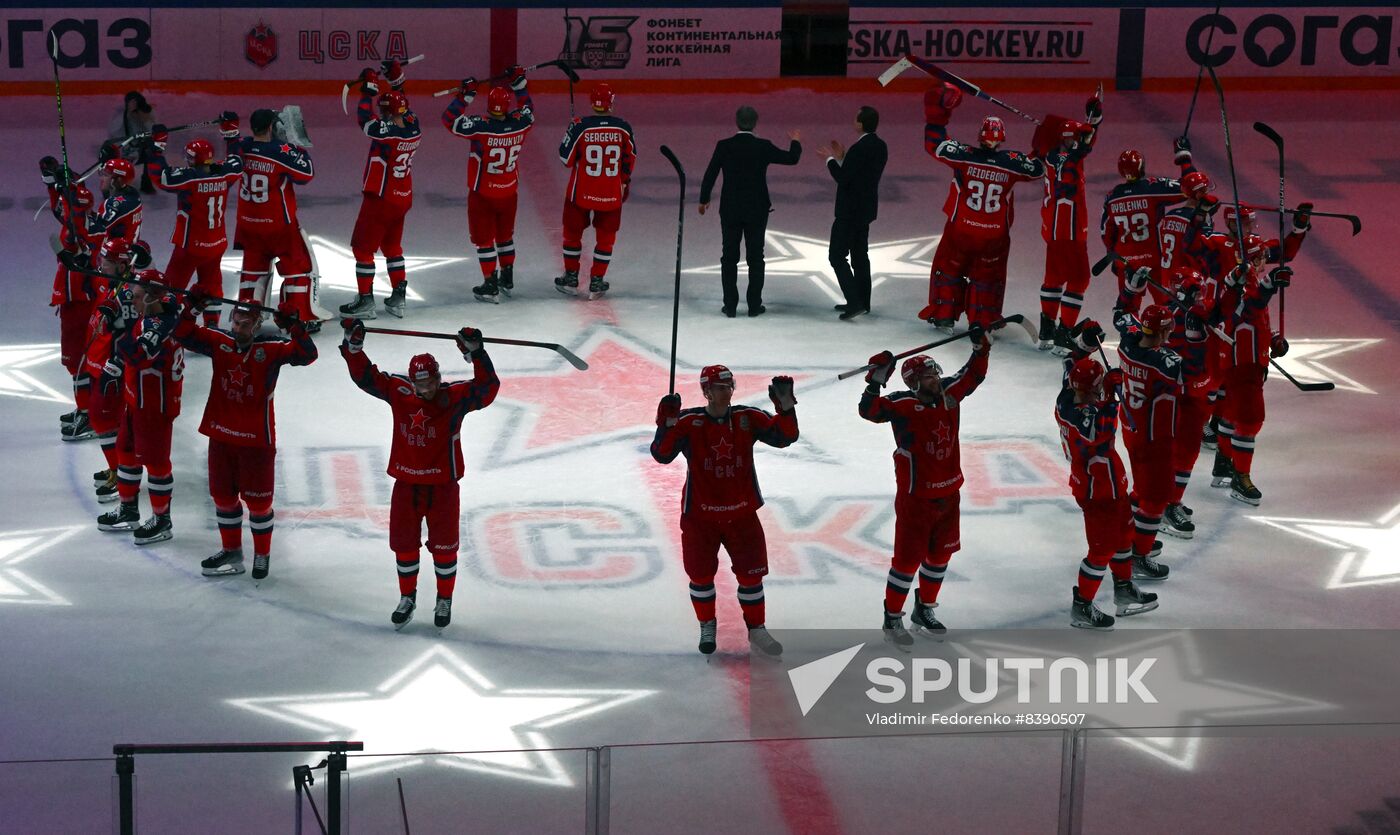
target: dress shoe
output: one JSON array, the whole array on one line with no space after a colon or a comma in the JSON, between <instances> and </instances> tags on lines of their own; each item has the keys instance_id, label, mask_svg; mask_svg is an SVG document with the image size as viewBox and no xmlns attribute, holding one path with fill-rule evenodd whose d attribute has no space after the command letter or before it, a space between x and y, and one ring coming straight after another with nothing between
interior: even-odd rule
<instances>
[{"instance_id":1,"label":"dress shoe","mask_svg":"<svg viewBox=\"0 0 1400 835\"><path fill-rule=\"evenodd\" d=\"M833 309L839 312L844 312L849 309L850 305L846 303L842 303L834 305Z\"/></svg>"},{"instance_id":2,"label":"dress shoe","mask_svg":"<svg viewBox=\"0 0 1400 835\"><path fill-rule=\"evenodd\" d=\"M722 307L721 310L722 314L729 318L736 318L736 309L727 307Z\"/></svg>"},{"instance_id":3,"label":"dress shoe","mask_svg":"<svg viewBox=\"0 0 1400 835\"><path fill-rule=\"evenodd\" d=\"M763 315L766 311L766 306L760 304L756 307L749 308L748 315L751 318Z\"/></svg>"},{"instance_id":4,"label":"dress shoe","mask_svg":"<svg viewBox=\"0 0 1400 835\"><path fill-rule=\"evenodd\" d=\"M849 309L840 314L839 319L842 321L848 321L862 315L869 313L869 308L864 308L862 309Z\"/></svg>"}]
</instances>

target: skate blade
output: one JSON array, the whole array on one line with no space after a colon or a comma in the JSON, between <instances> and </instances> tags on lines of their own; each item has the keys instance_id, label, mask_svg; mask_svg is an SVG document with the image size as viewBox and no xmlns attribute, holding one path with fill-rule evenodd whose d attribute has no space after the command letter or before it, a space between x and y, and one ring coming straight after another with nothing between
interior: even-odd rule
<instances>
[{"instance_id":1,"label":"skate blade","mask_svg":"<svg viewBox=\"0 0 1400 835\"><path fill-rule=\"evenodd\" d=\"M1232 491L1230 497L1231 498L1242 503L1252 506L1257 507L1261 504L1261 499L1256 499L1248 497L1236 492Z\"/></svg>"},{"instance_id":2,"label":"skate blade","mask_svg":"<svg viewBox=\"0 0 1400 835\"><path fill-rule=\"evenodd\" d=\"M202 569L201 572L204 577L215 577L234 576L243 574L245 570L243 566L240 565L236 567L230 566L226 566L214 569Z\"/></svg>"},{"instance_id":3,"label":"skate blade","mask_svg":"<svg viewBox=\"0 0 1400 835\"><path fill-rule=\"evenodd\" d=\"M1161 530L1161 532L1176 539L1189 540L1194 538L1194 531L1179 531L1168 526L1164 526Z\"/></svg>"},{"instance_id":4,"label":"skate blade","mask_svg":"<svg viewBox=\"0 0 1400 835\"><path fill-rule=\"evenodd\" d=\"M1104 625L1097 625L1083 622L1071 621L1071 627L1093 631L1114 631L1114 624Z\"/></svg>"},{"instance_id":5,"label":"skate blade","mask_svg":"<svg viewBox=\"0 0 1400 835\"><path fill-rule=\"evenodd\" d=\"M478 294L474 294L474 298L479 302L494 304L499 304L499 298L495 296L491 296Z\"/></svg>"},{"instance_id":6,"label":"skate blade","mask_svg":"<svg viewBox=\"0 0 1400 835\"><path fill-rule=\"evenodd\" d=\"M90 431L76 434L61 434L61 439L65 442L77 442L89 440L95 438L96 436L94 432Z\"/></svg>"},{"instance_id":7,"label":"skate blade","mask_svg":"<svg viewBox=\"0 0 1400 835\"><path fill-rule=\"evenodd\" d=\"M106 532L110 532L129 533L134 531L136 526L131 524L105 525L99 523L97 527L99 531Z\"/></svg>"},{"instance_id":8,"label":"skate blade","mask_svg":"<svg viewBox=\"0 0 1400 835\"><path fill-rule=\"evenodd\" d=\"M1041 351L1046 351L1050 350L1053 346L1053 341L1047 340L1040 340L1036 348Z\"/></svg>"},{"instance_id":9,"label":"skate blade","mask_svg":"<svg viewBox=\"0 0 1400 835\"><path fill-rule=\"evenodd\" d=\"M385 311L396 318L402 319L404 315L402 307L390 307L386 306Z\"/></svg>"},{"instance_id":10,"label":"skate blade","mask_svg":"<svg viewBox=\"0 0 1400 835\"><path fill-rule=\"evenodd\" d=\"M96 495L97 502L101 504L108 504L116 502L119 498L118 494L113 493L111 494L100 494Z\"/></svg>"},{"instance_id":11,"label":"skate blade","mask_svg":"<svg viewBox=\"0 0 1400 835\"><path fill-rule=\"evenodd\" d=\"M1231 486L1231 479L1227 478L1213 477L1210 486L1213 488L1226 488Z\"/></svg>"},{"instance_id":12,"label":"skate blade","mask_svg":"<svg viewBox=\"0 0 1400 835\"><path fill-rule=\"evenodd\" d=\"M577 296L578 292L576 288L572 288L556 284L555 287L558 292L566 295Z\"/></svg>"},{"instance_id":13,"label":"skate blade","mask_svg":"<svg viewBox=\"0 0 1400 835\"><path fill-rule=\"evenodd\" d=\"M932 629L923 626L915 625L910 628L911 633L925 638L936 639L946 636L947 631L947 627L941 627L937 629Z\"/></svg>"},{"instance_id":14,"label":"skate blade","mask_svg":"<svg viewBox=\"0 0 1400 835\"><path fill-rule=\"evenodd\" d=\"M501 286L500 291L507 298L511 297L513 293L513 289L509 289Z\"/></svg>"},{"instance_id":15,"label":"skate blade","mask_svg":"<svg viewBox=\"0 0 1400 835\"><path fill-rule=\"evenodd\" d=\"M1152 611L1159 607L1159 601L1152 601L1151 603L1143 604L1132 604L1116 606L1116 615L1119 617L1129 617Z\"/></svg>"},{"instance_id":16,"label":"skate blade","mask_svg":"<svg viewBox=\"0 0 1400 835\"><path fill-rule=\"evenodd\" d=\"M392 624L395 631L401 631L412 622L412 615L410 614L409 618L402 623L398 624Z\"/></svg>"},{"instance_id":17,"label":"skate blade","mask_svg":"<svg viewBox=\"0 0 1400 835\"><path fill-rule=\"evenodd\" d=\"M1169 574L1158 577L1134 572L1132 578L1134 581L1159 582L1167 580L1170 575Z\"/></svg>"},{"instance_id":18,"label":"skate blade","mask_svg":"<svg viewBox=\"0 0 1400 835\"><path fill-rule=\"evenodd\" d=\"M146 546L169 540L173 537L173 533L165 533L165 534L143 539L133 539L135 545L142 546Z\"/></svg>"},{"instance_id":19,"label":"skate blade","mask_svg":"<svg viewBox=\"0 0 1400 835\"><path fill-rule=\"evenodd\" d=\"M1203 441L1202 444L1203 449L1212 451L1216 451L1218 448L1218 442L1212 441Z\"/></svg>"}]
</instances>

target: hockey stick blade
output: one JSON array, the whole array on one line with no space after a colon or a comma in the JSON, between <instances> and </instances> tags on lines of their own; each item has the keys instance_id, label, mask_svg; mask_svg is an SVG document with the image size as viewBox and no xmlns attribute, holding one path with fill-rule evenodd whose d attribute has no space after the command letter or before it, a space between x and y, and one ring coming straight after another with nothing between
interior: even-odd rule
<instances>
[{"instance_id":1,"label":"hockey stick blade","mask_svg":"<svg viewBox=\"0 0 1400 835\"><path fill-rule=\"evenodd\" d=\"M897 77L914 66L907 56L901 58L883 72L878 76L878 81L881 86L887 86Z\"/></svg>"},{"instance_id":2,"label":"hockey stick blade","mask_svg":"<svg viewBox=\"0 0 1400 835\"><path fill-rule=\"evenodd\" d=\"M1309 213L1314 217L1334 218L1348 221L1352 228L1352 235L1357 236L1361 230L1361 221L1359 216L1348 214L1314 210ZM1276 213L1280 210L1272 206L1264 206L1256 204L1242 203L1242 206L1263 212ZM1297 214L1295 209L1286 209L1283 213L1291 215Z\"/></svg>"},{"instance_id":3,"label":"hockey stick blade","mask_svg":"<svg viewBox=\"0 0 1400 835\"><path fill-rule=\"evenodd\" d=\"M1116 253L1109 251L1091 267L1091 275L1096 276L1101 274L1113 264L1119 257Z\"/></svg>"},{"instance_id":4,"label":"hockey stick blade","mask_svg":"<svg viewBox=\"0 0 1400 835\"><path fill-rule=\"evenodd\" d=\"M1258 132L1268 138L1277 145L1282 147L1283 143L1282 137L1272 128L1266 124L1261 122L1255 122L1252 127Z\"/></svg>"},{"instance_id":5,"label":"hockey stick blade","mask_svg":"<svg viewBox=\"0 0 1400 835\"><path fill-rule=\"evenodd\" d=\"M1270 364L1276 369L1291 383L1302 392L1318 392L1331 391L1335 389L1335 383L1330 381L1325 381L1313 383L1305 383L1298 380L1290 374L1274 359L1270 357Z\"/></svg>"}]
</instances>

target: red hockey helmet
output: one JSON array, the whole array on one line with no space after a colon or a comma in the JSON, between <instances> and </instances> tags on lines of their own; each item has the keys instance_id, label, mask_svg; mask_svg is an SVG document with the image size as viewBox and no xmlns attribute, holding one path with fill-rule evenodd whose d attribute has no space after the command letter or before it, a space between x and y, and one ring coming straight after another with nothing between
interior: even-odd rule
<instances>
[{"instance_id":1,"label":"red hockey helmet","mask_svg":"<svg viewBox=\"0 0 1400 835\"><path fill-rule=\"evenodd\" d=\"M134 256L130 242L123 238L117 237L108 237L103 242L98 252L99 258L107 260L130 264Z\"/></svg>"},{"instance_id":2,"label":"red hockey helmet","mask_svg":"<svg viewBox=\"0 0 1400 835\"><path fill-rule=\"evenodd\" d=\"M732 373L725 365L710 365L702 368L699 380L702 392L707 392L711 386L718 385L734 387L734 381Z\"/></svg>"},{"instance_id":3,"label":"red hockey helmet","mask_svg":"<svg viewBox=\"0 0 1400 835\"><path fill-rule=\"evenodd\" d=\"M202 138L197 138L187 143L185 147L186 157L190 165L207 165L213 162L214 156L214 148L211 142Z\"/></svg>"},{"instance_id":4,"label":"red hockey helmet","mask_svg":"<svg viewBox=\"0 0 1400 835\"><path fill-rule=\"evenodd\" d=\"M1145 308L1140 315L1140 322L1143 333L1150 336L1164 335L1169 334L1174 326L1175 318L1171 309L1165 305L1153 304Z\"/></svg>"},{"instance_id":5,"label":"red hockey helmet","mask_svg":"<svg viewBox=\"0 0 1400 835\"><path fill-rule=\"evenodd\" d=\"M1181 178L1180 185L1181 192L1185 197L1198 199L1210 191L1212 186L1210 179L1204 173L1197 171L1192 171Z\"/></svg>"},{"instance_id":6,"label":"red hockey helmet","mask_svg":"<svg viewBox=\"0 0 1400 835\"><path fill-rule=\"evenodd\" d=\"M1256 213L1253 207L1241 205L1238 213L1244 218L1244 232L1247 236L1255 226ZM1233 234L1237 232L1236 217L1236 208L1234 204L1228 204L1223 207L1223 213L1227 229Z\"/></svg>"},{"instance_id":7,"label":"red hockey helmet","mask_svg":"<svg viewBox=\"0 0 1400 835\"><path fill-rule=\"evenodd\" d=\"M163 275L159 270L152 268L147 268L137 272L135 276L138 280L145 282L163 285L165 284L165 279ZM159 291L152 291L148 290L148 292L161 292Z\"/></svg>"},{"instance_id":8,"label":"red hockey helmet","mask_svg":"<svg viewBox=\"0 0 1400 835\"><path fill-rule=\"evenodd\" d=\"M74 183L71 187L71 191L73 207L78 211L88 211L94 206L94 198L92 193L83 183Z\"/></svg>"},{"instance_id":9,"label":"red hockey helmet","mask_svg":"<svg viewBox=\"0 0 1400 835\"><path fill-rule=\"evenodd\" d=\"M1178 268L1172 271L1171 280L1171 285L1174 290L1188 290L1193 288L1198 292L1205 284L1205 278L1197 271L1190 268Z\"/></svg>"},{"instance_id":10,"label":"red hockey helmet","mask_svg":"<svg viewBox=\"0 0 1400 835\"><path fill-rule=\"evenodd\" d=\"M979 132L979 141L984 144L999 143L1006 141L1006 135L1003 121L999 117L989 116L984 119Z\"/></svg>"},{"instance_id":11,"label":"red hockey helmet","mask_svg":"<svg viewBox=\"0 0 1400 835\"><path fill-rule=\"evenodd\" d=\"M1099 390L1105 377L1105 370L1102 364L1095 358L1086 356L1076 361L1070 370L1068 379L1071 388L1077 392L1086 395L1093 394Z\"/></svg>"},{"instance_id":12,"label":"red hockey helmet","mask_svg":"<svg viewBox=\"0 0 1400 835\"><path fill-rule=\"evenodd\" d=\"M402 116L408 112L408 101L405 95L400 91L391 89L381 94L377 100L377 105L381 114L388 118Z\"/></svg>"},{"instance_id":13,"label":"red hockey helmet","mask_svg":"<svg viewBox=\"0 0 1400 835\"><path fill-rule=\"evenodd\" d=\"M109 177L120 186L128 185L134 181L136 174L134 166L129 160L122 158L113 158L104 163L101 170L102 174Z\"/></svg>"},{"instance_id":14,"label":"red hockey helmet","mask_svg":"<svg viewBox=\"0 0 1400 835\"><path fill-rule=\"evenodd\" d=\"M487 96L487 113L494 117L504 117L510 109L513 97L511 92L506 87L495 86L490 89Z\"/></svg>"},{"instance_id":15,"label":"red hockey helmet","mask_svg":"<svg viewBox=\"0 0 1400 835\"><path fill-rule=\"evenodd\" d=\"M408 368L408 376L413 383L427 382L440 374L438 362L433 355L425 353L414 356L410 361Z\"/></svg>"},{"instance_id":16,"label":"red hockey helmet","mask_svg":"<svg viewBox=\"0 0 1400 835\"><path fill-rule=\"evenodd\" d=\"M1117 168L1120 175L1128 180L1140 179L1145 173L1145 160L1142 154L1133 148L1122 152L1118 159Z\"/></svg>"},{"instance_id":17,"label":"red hockey helmet","mask_svg":"<svg viewBox=\"0 0 1400 835\"><path fill-rule=\"evenodd\" d=\"M936 361L925 355L916 355L905 360L901 367L901 377L907 387L911 390L918 390L920 379L927 374L941 377L942 369Z\"/></svg>"},{"instance_id":18,"label":"red hockey helmet","mask_svg":"<svg viewBox=\"0 0 1400 835\"><path fill-rule=\"evenodd\" d=\"M613 107L615 96L614 91L607 82L599 82L593 85L590 95L590 101L593 109L598 112L609 112Z\"/></svg>"},{"instance_id":19,"label":"red hockey helmet","mask_svg":"<svg viewBox=\"0 0 1400 835\"><path fill-rule=\"evenodd\" d=\"M1264 257L1266 248L1264 240L1261 236L1254 234L1247 234L1244 240L1246 253L1251 262Z\"/></svg>"}]
</instances>

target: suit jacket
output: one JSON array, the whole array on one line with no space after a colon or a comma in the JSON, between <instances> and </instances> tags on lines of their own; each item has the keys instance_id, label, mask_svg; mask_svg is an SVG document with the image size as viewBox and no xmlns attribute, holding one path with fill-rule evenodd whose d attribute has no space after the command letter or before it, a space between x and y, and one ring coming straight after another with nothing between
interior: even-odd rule
<instances>
[{"instance_id":1,"label":"suit jacket","mask_svg":"<svg viewBox=\"0 0 1400 835\"><path fill-rule=\"evenodd\" d=\"M837 184L837 192L835 202L835 217L848 219L863 223L873 222L877 218L879 182L887 161L887 146L875 133L865 133L848 148L843 161L839 163L834 159L828 159L827 167Z\"/></svg>"},{"instance_id":2,"label":"suit jacket","mask_svg":"<svg viewBox=\"0 0 1400 835\"><path fill-rule=\"evenodd\" d=\"M722 217L750 218L765 217L771 206L766 180L766 170L770 164L795 165L801 156L801 144L795 140L791 141L788 151L781 150L768 140L759 138L748 132L740 132L717 143L702 181L700 203L710 202L715 180L722 171L723 175L719 211Z\"/></svg>"}]
</instances>

